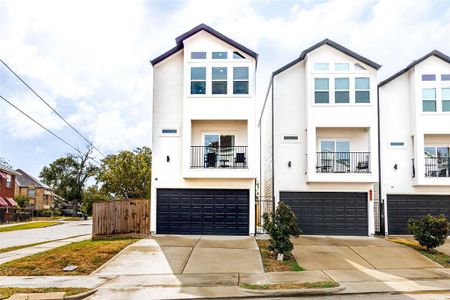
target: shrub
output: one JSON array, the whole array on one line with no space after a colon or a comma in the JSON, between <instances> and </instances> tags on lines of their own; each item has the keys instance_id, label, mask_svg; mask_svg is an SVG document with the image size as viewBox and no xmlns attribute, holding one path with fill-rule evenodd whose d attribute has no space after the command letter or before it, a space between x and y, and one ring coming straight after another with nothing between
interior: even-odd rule
<instances>
[{"instance_id":1,"label":"shrub","mask_svg":"<svg viewBox=\"0 0 450 300\"><path fill-rule=\"evenodd\" d=\"M448 221L445 216L441 214L438 218L434 217L429 214L421 219L408 219L408 227L410 232L414 237L415 240L418 241L421 246L426 247L428 252L432 249L439 246L444 244L449 232L449 228Z\"/></svg>"},{"instance_id":2,"label":"shrub","mask_svg":"<svg viewBox=\"0 0 450 300\"><path fill-rule=\"evenodd\" d=\"M270 236L270 241L269 250L273 251L279 254L286 254L293 250L293 245L290 240L290 237L293 236L297 237L302 233L298 226L296 222L296 218L295 214L290 207L281 201L275 211L269 214L267 213L263 214L263 219L264 223L263 228L267 231Z\"/></svg>"},{"instance_id":3,"label":"shrub","mask_svg":"<svg viewBox=\"0 0 450 300\"><path fill-rule=\"evenodd\" d=\"M16 195L14 198L15 202L17 203L19 207L23 208L27 206L28 206L29 202L29 201L28 197L27 197L23 195Z\"/></svg>"}]
</instances>

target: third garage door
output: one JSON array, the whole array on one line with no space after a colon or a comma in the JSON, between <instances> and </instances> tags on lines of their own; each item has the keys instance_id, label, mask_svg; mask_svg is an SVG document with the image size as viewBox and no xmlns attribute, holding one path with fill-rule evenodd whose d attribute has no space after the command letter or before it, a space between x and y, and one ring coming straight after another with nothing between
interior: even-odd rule
<instances>
[{"instance_id":1,"label":"third garage door","mask_svg":"<svg viewBox=\"0 0 450 300\"><path fill-rule=\"evenodd\" d=\"M428 214L435 216L442 214L446 215L447 218L450 217L450 195L387 195L388 234L410 234L407 225L408 218L421 218Z\"/></svg>"},{"instance_id":2,"label":"third garage door","mask_svg":"<svg viewBox=\"0 0 450 300\"><path fill-rule=\"evenodd\" d=\"M293 209L297 217L297 222L304 234L319 235L359 235L364 236L368 235L367 193L347 192L280 192L280 200L283 201Z\"/></svg>"}]
</instances>

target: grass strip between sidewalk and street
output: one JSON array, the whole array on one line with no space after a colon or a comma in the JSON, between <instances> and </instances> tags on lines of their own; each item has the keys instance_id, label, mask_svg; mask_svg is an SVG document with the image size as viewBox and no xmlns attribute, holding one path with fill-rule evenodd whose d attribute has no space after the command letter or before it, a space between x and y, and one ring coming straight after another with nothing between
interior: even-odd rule
<instances>
[{"instance_id":1,"label":"grass strip between sidewalk and street","mask_svg":"<svg viewBox=\"0 0 450 300\"><path fill-rule=\"evenodd\" d=\"M339 286L338 282L331 281L323 281L321 282L290 282L286 283L264 284L254 284L244 283L239 286L243 288L255 290L276 290L299 289L314 289L329 288L333 288Z\"/></svg>"},{"instance_id":2,"label":"grass strip between sidewalk and street","mask_svg":"<svg viewBox=\"0 0 450 300\"><path fill-rule=\"evenodd\" d=\"M450 268L450 256L440 252L434 249L429 252L427 252L425 247L423 247L416 241L414 241L406 239L399 237L390 237L388 240L399 244L407 246L417 251L431 260L437 263L446 268Z\"/></svg>"},{"instance_id":3,"label":"grass strip between sidewalk and street","mask_svg":"<svg viewBox=\"0 0 450 300\"><path fill-rule=\"evenodd\" d=\"M294 256L290 253L284 255L284 261L278 261L276 255L271 252L268 248L269 244L269 240L257 240L258 247L259 247L264 267L264 272L274 272L297 271L304 271L304 269L299 265Z\"/></svg>"},{"instance_id":4,"label":"grass strip between sidewalk and street","mask_svg":"<svg viewBox=\"0 0 450 300\"><path fill-rule=\"evenodd\" d=\"M0 265L0 276L41 276L64 275L86 275L91 273L109 260L127 246L140 239L132 239L128 238L126 239L96 240L89 240L76 242L46 251L22 258L11 261ZM69 272L63 271L63 268L70 265L78 266L76 270Z\"/></svg>"},{"instance_id":5,"label":"grass strip between sidewalk and street","mask_svg":"<svg viewBox=\"0 0 450 300\"><path fill-rule=\"evenodd\" d=\"M0 227L0 232L7 232L21 230L33 229L46 227L58 225L58 224L63 224L59 222L54 222L48 221L46 222L36 222L24 223L11 226Z\"/></svg>"},{"instance_id":6,"label":"grass strip between sidewalk and street","mask_svg":"<svg viewBox=\"0 0 450 300\"><path fill-rule=\"evenodd\" d=\"M7 299L13 295L15 294L22 293L44 293L65 292L67 297L68 296L75 295L77 294L86 292L90 290L91 289L83 288L56 288L52 287L48 288L25 288L5 287L1 287L0 290L0 299Z\"/></svg>"}]
</instances>

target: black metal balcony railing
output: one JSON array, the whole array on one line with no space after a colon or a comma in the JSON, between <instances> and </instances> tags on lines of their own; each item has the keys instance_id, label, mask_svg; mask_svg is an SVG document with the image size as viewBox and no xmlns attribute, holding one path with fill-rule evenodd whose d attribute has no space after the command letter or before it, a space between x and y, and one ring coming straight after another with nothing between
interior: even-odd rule
<instances>
[{"instance_id":1,"label":"black metal balcony railing","mask_svg":"<svg viewBox=\"0 0 450 300\"><path fill-rule=\"evenodd\" d=\"M319 173L370 173L370 152L317 152L316 165L316 172Z\"/></svg>"},{"instance_id":2,"label":"black metal balcony railing","mask_svg":"<svg viewBox=\"0 0 450 300\"><path fill-rule=\"evenodd\" d=\"M450 177L450 172L449 168L450 162L450 158L448 157L425 157L425 176L428 177Z\"/></svg>"},{"instance_id":3,"label":"black metal balcony railing","mask_svg":"<svg viewBox=\"0 0 450 300\"><path fill-rule=\"evenodd\" d=\"M248 167L247 150L247 146L218 147L208 146L191 146L191 168L227 168L242 169Z\"/></svg>"}]
</instances>

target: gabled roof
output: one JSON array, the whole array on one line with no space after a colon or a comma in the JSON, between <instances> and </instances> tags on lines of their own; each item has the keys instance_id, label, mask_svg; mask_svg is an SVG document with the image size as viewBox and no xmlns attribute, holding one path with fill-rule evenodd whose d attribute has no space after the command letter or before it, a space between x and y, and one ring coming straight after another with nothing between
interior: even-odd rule
<instances>
[{"instance_id":1,"label":"gabled roof","mask_svg":"<svg viewBox=\"0 0 450 300\"><path fill-rule=\"evenodd\" d=\"M203 23L199 25L177 37L175 40L176 42L176 46L161 55L150 61L153 66L169 57L184 48L184 44L183 41L188 38L197 33L203 30L211 34L221 40L229 44L252 57L257 59L258 55L257 53L251 50L231 39Z\"/></svg>"},{"instance_id":2,"label":"gabled roof","mask_svg":"<svg viewBox=\"0 0 450 300\"><path fill-rule=\"evenodd\" d=\"M450 57L437 50L434 50L422 57L412 62L405 68L394 74L380 83L379 84L378 86L381 86L389 82L407 72L412 68L418 64L422 62L432 56L435 56L443 60L448 63L450 63Z\"/></svg>"},{"instance_id":3,"label":"gabled roof","mask_svg":"<svg viewBox=\"0 0 450 300\"><path fill-rule=\"evenodd\" d=\"M19 173L7 166L3 164L0 164L0 171L2 171L12 175L20 175L20 173Z\"/></svg>"},{"instance_id":4,"label":"gabled roof","mask_svg":"<svg viewBox=\"0 0 450 300\"><path fill-rule=\"evenodd\" d=\"M282 72L306 58L307 54L324 45L328 45L366 64L373 68L378 70L382 66L369 59L364 57L337 43L329 39L324 39L324 40L302 51L299 57L281 68L273 72L273 75L276 75Z\"/></svg>"},{"instance_id":5,"label":"gabled roof","mask_svg":"<svg viewBox=\"0 0 450 300\"><path fill-rule=\"evenodd\" d=\"M15 170L21 174L16 176L16 184L20 187L27 187L31 185L36 186L34 187L48 189L52 190L52 188L28 174L22 170L20 169Z\"/></svg>"}]
</instances>

